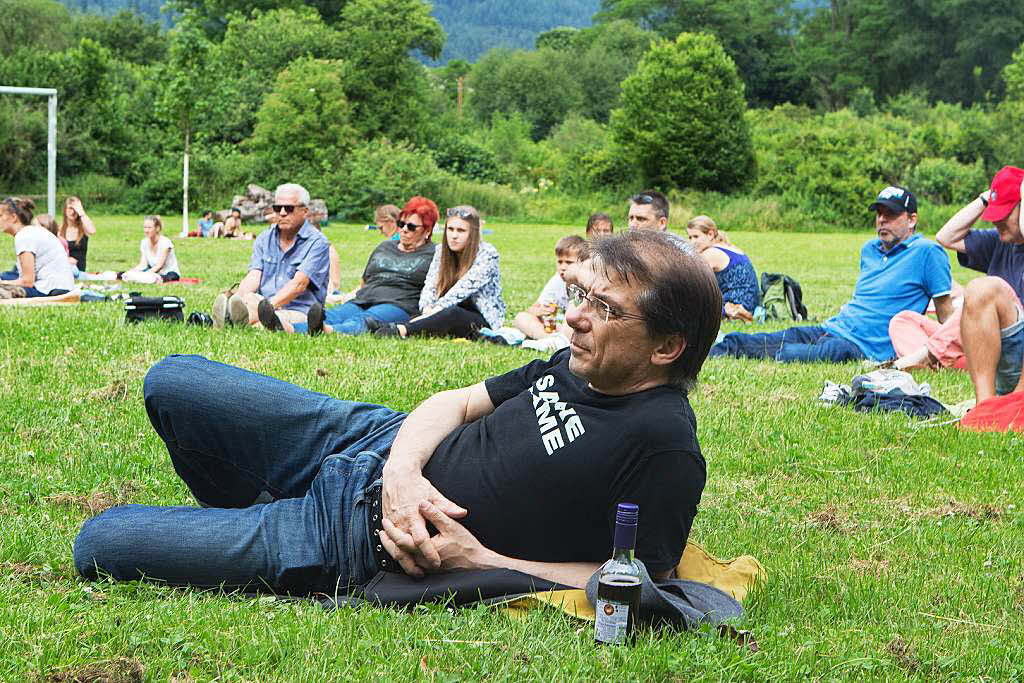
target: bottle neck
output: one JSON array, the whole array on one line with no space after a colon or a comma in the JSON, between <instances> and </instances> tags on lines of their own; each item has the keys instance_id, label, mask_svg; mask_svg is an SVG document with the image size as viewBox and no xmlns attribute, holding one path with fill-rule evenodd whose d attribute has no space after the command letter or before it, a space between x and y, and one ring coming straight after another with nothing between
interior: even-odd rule
<instances>
[{"instance_id":1,"label":"bottle neck","mask_svg":"<svg viewBox=\"0 0 1024 683\"><path fill-rule=\"evenodd\" d=\"M634 547L627 547L621 548L617 547L614 548L612 557L615 561L623 563L632 563L634 559Z\"/></svg>"}]
</instances>

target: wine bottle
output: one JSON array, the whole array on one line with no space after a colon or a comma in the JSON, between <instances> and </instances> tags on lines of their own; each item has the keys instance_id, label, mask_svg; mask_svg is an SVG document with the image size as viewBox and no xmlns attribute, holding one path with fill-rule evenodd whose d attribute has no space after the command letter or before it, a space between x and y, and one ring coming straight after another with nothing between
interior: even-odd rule
<instances>
[{"instance_id":1,"label":"wine bottle","mask_svg":"<svg viewBox=\"0 0 1024 683\"><path fill-rule=\"evenodd\" d=\"M603 644L623 644L632 637L635 621L638 615L641 592L641 570L634 558L638 513L638 505L630 503L618 503L612 556L600 569L596 609L595 642Z\"/></svg>"}]
</instances>

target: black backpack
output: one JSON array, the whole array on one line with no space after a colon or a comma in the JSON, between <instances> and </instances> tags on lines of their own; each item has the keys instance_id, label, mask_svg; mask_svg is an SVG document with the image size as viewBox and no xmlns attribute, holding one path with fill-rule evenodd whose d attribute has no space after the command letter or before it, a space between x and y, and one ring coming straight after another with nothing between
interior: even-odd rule
<instances>
[{"instance_id":1,"label":"black backpack","mask_svg":"<svg viewBox=\"0 0 1024 683\"><path fill-rule=\"evenodd\" d=\"M791 319L798 321L808 320L808 312L802 301L802 290L798 282L785 274L761 272L761 297L766 319L783 317L783 312L788 309Z\"/></svg>"},{"instance_id":2,"label":"black backpack","mask_svg":"<svg viewBox=\"0 0 1024 683\"><path fill-rule=\"evenodd\" d=\"M154 297L144 297L134 294L127 299L124 306L126 323L137 323L146 319L155 318L180 322L184 320L184 300L177 296Z\"/></svg>"}]
</instances>

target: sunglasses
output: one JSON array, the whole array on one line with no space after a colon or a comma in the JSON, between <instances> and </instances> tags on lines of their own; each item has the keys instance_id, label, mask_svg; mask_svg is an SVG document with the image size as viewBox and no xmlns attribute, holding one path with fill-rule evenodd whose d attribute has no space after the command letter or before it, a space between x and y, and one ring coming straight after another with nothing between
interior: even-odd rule
<instances>
[{"instance_id":1,"label":"sunglasses","mask_svg":"<svg viewBox=\"0 0 1024 683\"><path fill-rule=\"evenodd\" d=\"M653 196L646 194L638 194L630 197L630 201L634 204L653 204L655 200Z\"/></svg>"},{"instance_id":2,"label":"sunglasses","mask_svg":"<svg viewBox=\"0 0 1024 683\"><path fill-rule=\"evenodd\" d=\"M399 229L403 230L416 231L424 226L421 224L415 224L411 222L407 222L400 220L396 221L396 225Z\"/></svg>"},{"instance_id":3,"label":"sunglasses","mask_svg":"<svg viewBox=\"0 0 1024 683\"><path fill-rule=\"evenodd\" d=\"M447 208L446 214L448 218L454 217L458 217L466 220L475 218L475 213L469 209L455 208Z\"/></svg>"},{"instance_id":4,"label":"sunglasses","mask_svg":"<svg viewBox=\"0 0 1024 683\"><path fill-rule=\"evenodd\" d=\"M303 205L274 204L272 207L274 213L280 213L283 208L286 214L291 214L297 208L301 208L305 205Z\"/></svg>"}]
</instances>

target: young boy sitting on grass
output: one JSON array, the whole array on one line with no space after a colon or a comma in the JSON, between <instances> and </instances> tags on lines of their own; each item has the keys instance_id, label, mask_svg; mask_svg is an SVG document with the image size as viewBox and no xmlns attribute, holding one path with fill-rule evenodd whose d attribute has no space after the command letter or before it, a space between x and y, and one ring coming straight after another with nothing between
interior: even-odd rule
<instances>
[{"instance_id":1,"label":"young boy sitting on grass","mask_svg":"<svg viewBox=\"0 0 1024 683\"><path fill-rule=\"evenodd\" d=\"M579 236L571 235L559 240L555 246L556 264L556 273L551 277L542 290L536 302L526 311L518 313L515 319L515 326L529 339L545 339L557 334L557 327L564 322L565 311L568 303L565 280L567 271L578 262L586 259L588 251L587 242Z\"/></svg>"}]
</instances>

